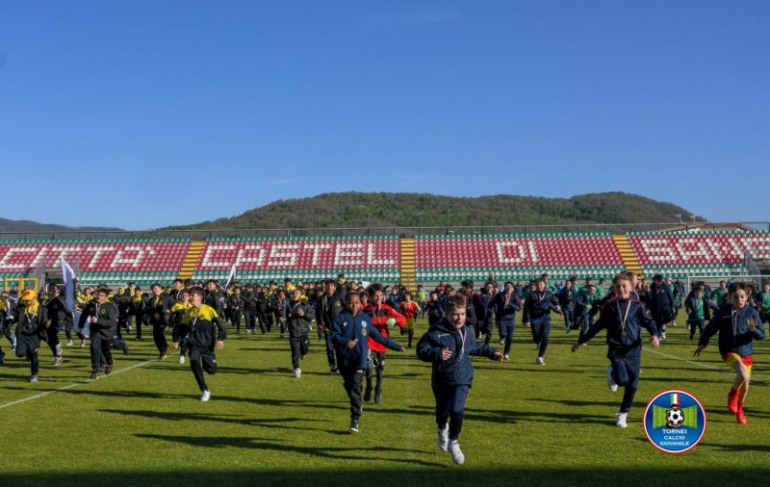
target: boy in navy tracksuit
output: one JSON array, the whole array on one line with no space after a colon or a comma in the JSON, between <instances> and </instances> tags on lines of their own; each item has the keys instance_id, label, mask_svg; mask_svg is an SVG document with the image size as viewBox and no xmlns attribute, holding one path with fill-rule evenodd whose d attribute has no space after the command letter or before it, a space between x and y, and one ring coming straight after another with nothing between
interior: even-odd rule
<instances>
[{"instance_id":1,"label":"boy in navy tracksuit","mask_svg":"<svg viewBox=\"0 0 770 487\"><path fill-rule=\"evenodd\" d=\"M359 422L362 411L362 388L364 376L367 366L369 349L368 344L369 338L395 351L404 351L403 347L390 339L382 336L372 324L371 317L362 311L359 294L350 292L345 299L347 310L336 317L333 323L330 339L336 350L338 369L344 380L344 387L350 399L351 412L350 433L357 433L359 429Z\"/></svg>"},{"instance_id":2,"label":"boy in navy tracksuit","mask_svg":"<svg viewBox=\"0 0 770 487\"><path fill-rule=\"evenodd\" d=\"M631 277L624 273L616 277L616 296L606 302L602 308L599 320L571 346L573 353L603 329L607 330L608 357L611 363L608 372L608 385L614 393L619 385L625 387L623 399L616 417L616 427L627 428L627 417L637 389L641 364L642 326L652 334L650 341L653 347L659 347L660 332L643 305L632 297L633 285Z\"/></svg>"},{"instance_id":3,"label":"boy in navy tracksuit","mask_svg":"<svg viewBox=\"0 0 770 487\"><path fill-rule=\"evenodd\" d=\"M538 355L535 362L538 365L545 365L544 356L549 342L551 326L550 314L552 310L557 313L561 313L561 309L555 296L546 287L545 281L541 278L535 282L535 289L530 291L525 300L523 308L523 323L525 327L531 327L532 336L534 341L538 348Z\"/></svg>"},{"instance_id":4,"label":"boy in navy tracksuit","mask_svg":"<svg viewBox=\"0 0 770 487\"><path fill-rule=\"evenodd\" d=\"M719 309L703 331L694 355L698 356L708 344L710 338L719 331L718 347L723 360L736 373L733 384L728 396L728 408L730 412L736 415L737 423L746 424L747 420L743 409L749 386L753 361L753 340L760 340L766 338L759 313L748 304L749 297L748 286L744 283L734 283L731 288L732 303L725 302Z\"/></svg>"},{"instance_id":5,"label":"boy in navy tracksuit","mask_svg":"<svg viewBox=\"0 0 770 487\"><path fill-rule=\"evenodd\" d=\"M504 291L495 295L490 301L487 308L492 311L496 318L499 331L504 340L504 358L508 360L514 333L515 319L515 312L522 309L522 304L519 298L515 292L515 286L511 281L507 281L504 287Z\"/></svg>"},{"instance_id":6,"label":"boy in navy tracksuit","mask_svg":"<svg viewBox=\"0 0 770 487\"><path fill-rule=\"evenodd\" d=\"M492 348L486 343L475 342L473 328L465 325L466 308L463 296L456 295L448 298L445 303L445 314L443 319L434 325L422 336L417 345L417 355L420 360L432 363L432 388L436 402L436 421L438 428L439 448L443 451L450 451L454 464L463 464L465 459L458 443L464 417L464 404L473 380L473 366L469 355L485 356L498 361L504 361L503 355Z\"/></svg>"}]
</instances>

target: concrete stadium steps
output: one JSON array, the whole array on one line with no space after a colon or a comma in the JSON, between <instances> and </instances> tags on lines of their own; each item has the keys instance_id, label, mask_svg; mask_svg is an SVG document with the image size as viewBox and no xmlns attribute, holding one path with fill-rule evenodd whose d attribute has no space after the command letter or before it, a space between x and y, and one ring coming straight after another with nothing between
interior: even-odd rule
<instances>
[{"instance_id":1,"label":"concrete stadium steps","mask_svg":"<svg viewBox=\"0 0 770 487\"><path fill-rule=\"evenodd\" d=\"M642 267L639 262L628 238L626 235L613 235L612 237L614 242L623 261L626 270L636 273L640 277L644 277L644 273Z\"/></svg>"},{"instance_id":2,"label":"concrete stadium steps","mask_svg":"<svg viewBox=\"0 0 770 487\"><path fill-rule=\"evenodd\" d=\"M401 254L400 258L401 262L401 282L409 289L415 289L417 282L416 262L415 243L415 238L403 237L400 242L400 248Z\"/></svg>"},{"instance_id":3,"label":"concrete stadium steps","mask_svg":"<svg viewBox=\"0 0 770 487\"><path fill-rule=\"evenodd\" d=\"M199 261L201 254L206 242L198 240L200 241L192 241L189 246L181 268L177 277L178 278L183 280L192 279L196 267Z\"/></svg>"}]
</instances>

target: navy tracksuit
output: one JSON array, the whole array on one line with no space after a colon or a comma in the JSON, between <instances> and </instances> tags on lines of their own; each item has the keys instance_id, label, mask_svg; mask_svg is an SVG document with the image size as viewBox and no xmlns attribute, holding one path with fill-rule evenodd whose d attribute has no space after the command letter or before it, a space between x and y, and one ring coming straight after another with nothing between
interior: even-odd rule
<instances>
[{"instance_id":1,"label":"navy tracksuit","mask_svg":"<svg viewBox=\"0 0 770 487\"><path fill-rule=\"evenodd\" d=\"M538 345L538 357L543 357L546 351L549 342L551 327L550 311L558 306L558 302L555 296L548 290L541 291L533 291L528 294L523 307L523 323L531 323L531 329L533 340Z\"/></svg>"},{"instance_id":2,"label":"navy tracksuit","mask_svg":"<svg viewBox=\"0 0 770 487\"><path fill-rule=\"evenodd\" d=\"M399 344L388 338L382 336L372 324L371 317L361 310L355 316L346 310L335 318L330 335L330 339L336 350L337 365L344 381L344 387L350 399L351 410L351 420L358 420L362 412L362 389L364 374L367 368L368 358L368 337L392 350L400 351L404 350ZM356 347L347 348L347 343L357 339Z\"/></svg>"},{"instance_id":3,"label":"navy tracksuit","mask_svg":"<svg viewBox=\"0 0 770 487\"><path fill-rule=\"evenodd\" d=\"M500 335L504 340L504 354L509 354L514 333L515 319L515 313L522 309L522 303L514 291L509 298L503 293L497 293L488 304L488 309L492 310L495 316ZM488 334L486 343L490 343Z\"/></svg>"},{"instance_id":4,"label":"navy tracksuit","mask_svg":"<svg viewBox=\"0 0 770 487\"><path fill-rule=\"evenodd\" d=\"M467 395L472 385L474 373L470 355L493 357L496 351L487 344L476 342L473 328L464 325L460 331L444 318L428 330L418 341L416 349L418 358L423 361L432 363L432 371L431 384L436 403L436 422L439 429L444 429L449 419L449 440L457 440L461 431L464 417L464 406ZM444 360L442 355L445 348L449 348L453 355L448 360Z\"/></svg>"},{"instance_id":5,"label":"navy tracksuit","mask_svg":"<svg viewBox=\"0 0 770 487\"><path fill-rule=\"evenodd\" d=\"M626 300L613 299L607 302L602 308L600 318L577 341L582 344L587 342L603 329L607 329L608 358L611 364L611 372L614 383L625 387L624 395L620 408L620 413L627 413L630 409L637 389L641 364L642 328L646 328L651 335L660 337L660 331L641 302L633 298Z\"/></svg>"}]
</instances>

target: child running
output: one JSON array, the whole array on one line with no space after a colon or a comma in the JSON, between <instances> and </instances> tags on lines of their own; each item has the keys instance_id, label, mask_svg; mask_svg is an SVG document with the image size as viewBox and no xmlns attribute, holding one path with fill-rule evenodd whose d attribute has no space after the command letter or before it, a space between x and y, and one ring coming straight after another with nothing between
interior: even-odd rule
<instances>
[{"instance_id":1,"label":"child running","mask_svg":"<svg viewBox=\"0 0 770 487\"><path fill-rule=\"evenodd\" d=\"M473 366L470 355L484 356L502 362L504 358L502 353L498 352L485 343L475 342L473 328L465 325L466 311L465 299L460 294L446 298L444 318L430 328L420 339L417 344L417 355L420 360L433 363L431 384L436 403L435 413L438 430L438 443L441 450L450 452L452 460L455 464L464 464L465 458L458 442L464 418L464 405L473 381Z\"/></svg>"},{"instance_id":2,"label":"child running","mask_svg":"<svg viewBox=\"0 0 770 487\"><path fill-rule=\"evenodd\" d=\"M412 301L411 293L407 291L404 294L404 299L400 304L399 312L406 318L406 323L408 338L408 343L407 348L412 348L412 343L414 334L414 330L416 318L420 311L420 308L416 301Z\"/></svg>"},{"instance_id":3,"label":"child running","mask_svg":"<svg viewBox=\"0 0 770 487\"><path fill-rule=\"evenodd\" d=\"M402 328L406 325L406 318L395 310L389 305L384 303L385 298L382 286L376 283L369 286L370 305L363 309L371 318L372 324L383 337L389 337L388 327L398 326ZM367 402L371 401L372 391L372 378L376 373L376 384L374 388L374 404L381 404L382 400L386 347L370 337L369 342L370 357L366 373L366 387L363 399Z\"/></svg>"},{"instance_id":4,"label":"child running","mask_svg":"<svg viewBox=\"0 0 770 487\"><path fill-rule=\"evenodd\" d=\"M29 382L34 383L38 381L39 365L39 358L38 354L41 336L45 336L45 323L41 312L44 308L38 304L37 297L37 292L31 289L24 289L21 294L21 300L20 304L16 309L16 315L14 319L17 323L16 334L17 339L15 352L18 358L25 358L30 361L31 373Z\"/></svg>"},{"instance_id":5,"label":"child running","mask_svg":"<svg viewBox=\"0 0 770 487\"><path fill-rule=\"evenodd\" d=\"M211 396L203 374L204 369L208 374L216 374L217 368L215 346L220 350L224 348L224 341L226 337L226 330L216 311L210 306L203 304L204 290L198 287L190 289L191 307L186 311L181 323L188 327L187 335L181 339L186 342L189 351L190 365L192 371L201 392L200 401L207 402ZM215 327L218 332L215 337Z\"/></svg>"},{"instance_id":6,"label":"child running","mask_svg":"<svg viewBox=\"0 0 770 487\"><path fill-rule=\"evenodd\" d=\"M745 425L747 421L744 411L744 405L748 391L753 361L753 340L763 340L765 336L760 317L756 310L747 305L749 299L748 286L744 283L733 283L731 290L732 303L723 304L702 332L699 343L694 355L699 356L701 352L708 344L711 337L719 331L718 348L723 360L736 374L732 387L728 395L728 410L735 415L738 423Z\"/></svg>"},{"instance_id":7,"label":"child running","mask_svg":"<svg viewBox=\"0 0 770 487\"><path fill-rule=\"evenodd\" d=\"M189 330L188 325L181 323L187 311L192 305L190 302L190 292L187 290L182 290L179 294L180 300L172 306L171 311L170 321L172 329L172 335L173 347L180 350L179 363L184 365L187 350L184 338L187 334Z\"/></svg>"},{"instance_id":8,"label":"child running","mask_svg":"<svg viewBox=\"0 0 770 487\"><path fill-rule=\"evenodd\" d=\"M345 296L346 310L335 318L332 328L330 339L336 350L338 368L343 378L343 385L350 399L351 420L349 429L351 433L359 433L359 423L362 412L362 388L365 371L367 367L369 347L369 338L386 347L399 352L404 350L402 346L388 338L382 336L372 324L371 318L361 310L360 296L352 291Z\"/></svg>"},{"instance_id":9,"label":"child running","mask_svg":"<svg viewBox=\"0 0 770 487\"><path fill-rule=\"evenodd\" d=\"M309 347L309 335L311 328L311 323L315 316L312 306L307 303L307 301L301 299L302 293L299 289L295 289L291 292L289 305L287 313L287 327L290 339L290 344L292 365L295 379L301 377L300 361L308 353Z\"/></svg>"},{"instance_id":10,"label":"child running","mask_svg":"<svg viewBox=\"0 0 770 487\"><path fill-rule=\"evenodd\" d=\"M656 348L660 345L660 332L642 304L632 297L633 279L624 272L615 278L616 298L609 301L603 306L599 320L586 331L572 346L571 352L575 352L603 329L607 329L608 358L610 362L607 384L614 393L619 385L625 387L623 399L616 417L616 427L627 428L627 419L638 385L641 364L642 326L651 333L650 344Z\"/></svg>"}]
</instances>

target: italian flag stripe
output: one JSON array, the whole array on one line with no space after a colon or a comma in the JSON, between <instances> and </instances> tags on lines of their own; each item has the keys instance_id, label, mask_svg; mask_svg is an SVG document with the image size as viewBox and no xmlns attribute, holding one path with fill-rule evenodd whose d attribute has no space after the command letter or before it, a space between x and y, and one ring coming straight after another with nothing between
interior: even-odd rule
<instances>
[{"instance_id":1,"label":"italian flag stripe","mask_svg":"<svg viewBox=\"0 0 770 487\"><path fill-rule=\"evenodd\" d=\"M672 393L671 396L671 406L677 405L675 406L681 406L680 402L679 395L678 393Z\"/></svg>"}]
</instances>

